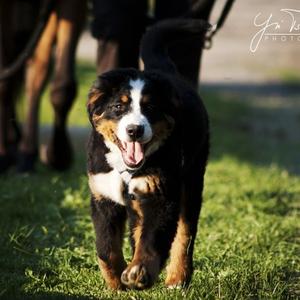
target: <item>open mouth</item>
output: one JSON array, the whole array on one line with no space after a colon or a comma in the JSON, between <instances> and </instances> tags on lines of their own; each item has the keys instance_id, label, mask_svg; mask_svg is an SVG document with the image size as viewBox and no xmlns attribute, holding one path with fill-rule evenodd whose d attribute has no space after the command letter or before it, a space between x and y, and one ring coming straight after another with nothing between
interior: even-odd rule
<instances>
[{"instance_id":1,"label":"open mouth","mask_svg":"<svg viewBox=\"0 0 300 300\"><path fill-rule=\"evenodd\" d=\"M119 147L121 151L124 163L130 168L132 169L136 169L140 167L143 163L145 158L145 144L135 141L128 142L119 140Z\"/></svg>"}]
</instances>

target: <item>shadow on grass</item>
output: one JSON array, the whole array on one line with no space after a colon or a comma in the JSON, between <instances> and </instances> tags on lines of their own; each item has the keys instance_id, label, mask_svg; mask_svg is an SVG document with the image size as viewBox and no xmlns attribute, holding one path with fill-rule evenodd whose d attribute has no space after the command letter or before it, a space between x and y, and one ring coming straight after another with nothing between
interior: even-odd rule
<instances>
[{"instance_id":1,"label":"shadow on grass","mask_svg":"<svg viewBox=\"0 0 300 300\"><path fill-rule=\"evenodd\" d=\"M89 204L85 171L84 141L89 130L80 132L82 137L78 138L78 132L73 133L73 139L78 158L73 169L66 173L60 174L41 168L34 175L22 177L11 174L1 178L0 192L1 196L0 201L1 208L0 217L0 282L1 286L0 297L7 299L91 299L82 297L95 282L85 284L85 289L78 292L76 289L71 291L75 296L66 295L50 290L61 284L65 284L61 289L68 290L68 282L80 275L80 269L98 271L93 255L94 251L94 240L92 226L89 215ZM299 134L300 111L299 107L300 91L296 86L288 91L279 85L234 85L230 86L219 85L203 86L202 95L211 119L212 142L211 161L218 160L225 156L233 157L238 161L264 167L274 164L295 175L300 175ZM289 203L291 195L280 192L274 195L266 195L266 197L275 198L274 207L270 206L263 208L266 213L284 216L294 209ZM83 282L89 273L84 274L77 282ZM88 67L84 72L88 76L90 71ZM50 292L40 293L42 289ZM71 282L73 287L77 283Z\"/></svg>"},{"instance_id":2,"label":"shadow on grass","mask_svg":"<svg viewBox=\"0 0 300 300\"><path fill-rule=\"evenodd\" d=\"M212 136L212 149L210 159L217 159L227 155L252 164L260 166L269 166L273 164L277 165L284 170L296 175L300 175L300 133L299 129L300 125L300 86L279 84L272 83L268 84L240 84L211 84L203 85L200 92L202 95L210 116Z\"/></svg>"},{"instance_id":3,"label":"shadow on grass","mask_svg":"<svg viewBox=\"0 0 300 300\"><path fill-rule=\"evenodd\" d=\"M77 157L76 163L70 171L63 173L58 173L39 166L36 174L23 176L12 173L1 176L0 192L1 196L0 201L1 208L0 217L0 271L1 275L0 284L0 298L7 299L76 299L65 295L55 293L55 287L63 282L67 284L69 275L71 280L74 274L68 272L74 265L89 269L95 269L95 262L86 258L91 256L89 252L82 249L94 247L92 230L89 217L89 204L85 171L85 160L84 155L80 153ZM39 291L48 289L54 291L40 295ZM61 266L65 267L66 273L62 279L64 269L60 270ZM82 243L88 241L88 245Z\"/></svg>"},{"instance_id":4,"label":"shadow on grass","mask_svg":"<svg viewBox=\"0 0 300 300\"><path fill-rule=\"evenodd\" d=\"M300 207L295 206L295 197L294 193L286 191L282 191L280 192L273 192L269 197L269 199L275 199L274 204L270 206L263 208L263 211L267 214L281 216L283 217L286 216L292 211L297 214L300 214Z\"/></svg>"},{"instance_id":5,"label":"shadow on grass","mask_svg":"<svg viewBox=\"0 0 300 300\"><path fill-rule=\"evenodd\" d=\"M52 293L48 292L50 293L38 293L34 295L28 295L24 294L19 296L19 299L26 300L38 300L42 299L51 300L74 300L78 299L83 300L90 300L97 299L99 300L99 298L94 297L76 296L69 296L62 293L58 293L54 292ZM17 299L15 298L10 298L13 299Z\"/></svg>"}]
</instances>

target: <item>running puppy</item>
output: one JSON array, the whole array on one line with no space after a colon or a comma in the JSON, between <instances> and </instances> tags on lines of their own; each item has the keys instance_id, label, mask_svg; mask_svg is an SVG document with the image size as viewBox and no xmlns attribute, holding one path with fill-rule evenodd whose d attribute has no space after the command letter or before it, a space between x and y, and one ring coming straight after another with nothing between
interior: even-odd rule
<instances>
[{"instance_id":1,"label":"running puppy","mask_svg":"<svg viewBox=\"0 0 300 300\"><path fill-rule=\"evenodd\" d=\"M203 182L209 147L209 129L207 113L196 91L176 73L176 68L169 58L166 50L169 43L180 38L190 37L201 38L208 28L208 24L198 20L173 20L159 23L150 29L142 39L141 54L145 67L145 72L132 69L121 69L108 72L100 76L91 88L87 106L92 128L88 149L88 171L91 200L92 217L96 233L96 243L99 265L108 286L114 289L126 287L141 289L151 286L155 282L170 253L170 262L167 267L166 285L170 287L186 285L191 278L193 267L192 256L202 198ZM122 244L126 219L128 218L133 256L132 261L127 265L122 254Z\"/></svg>"}]
</instances>

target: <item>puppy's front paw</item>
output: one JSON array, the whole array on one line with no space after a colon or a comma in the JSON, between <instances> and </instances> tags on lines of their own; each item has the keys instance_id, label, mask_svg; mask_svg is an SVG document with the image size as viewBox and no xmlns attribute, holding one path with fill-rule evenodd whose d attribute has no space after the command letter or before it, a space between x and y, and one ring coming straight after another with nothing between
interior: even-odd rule
<instances>
[{"instance_id":1,"label":"puppy's front paw","mask_svg":"<svg viewBox=\"0 0 300 300\"><path fill-rule=\"evenodd\" d=\"M121 280L123 284L131 288L139 289L143 289L150 286L152 282L151 277L145 265L141 264L135 264L127 267L123 272L121 276Z\"/></svg>"},{"instance_id":2,"label":"puppy's front paw","mask_svg":"<svg viewBox=\"0 0 300 300\"><path fill-rule=\"evenodd\" d=\"M191 271L187 268L179 268L175 270L173 270L167 269L167 276L165 281L165 285L170 289L178 289L187 287L190 281L191 277Z\"/></svg>"},{"instance_id":3,"label":"puppy's front paw","mask_svg":"<svg viewBox=\"0 0 300 300\"><path fill-rule=\"evenodd\" d=\"M175 275L173 276L167 276L167 278L165 282L166 287L169 289L180 289L186 286L186 282L188 282L183 278L181 278Z\"/></svg>"}]
</instances>

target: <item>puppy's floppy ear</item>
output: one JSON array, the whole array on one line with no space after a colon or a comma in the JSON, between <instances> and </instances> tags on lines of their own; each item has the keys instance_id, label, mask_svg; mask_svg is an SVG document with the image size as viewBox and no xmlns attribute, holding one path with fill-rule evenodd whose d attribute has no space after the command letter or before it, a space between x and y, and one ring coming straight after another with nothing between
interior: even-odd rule
<instances>
[{"instance_id":1,"label":"puppy's floppy ear","mask_svg":"<svg viewBox=\"0 0 300 300\"><path fill-rule=\"evenodd\" d=\"M101 75L95 80L89 91L88 97L87 108L90 120L91 122L93 114L97 111L97 114L101 114L104 111L105 105L108 102L109 98L113 93L114 88L116 87L116 83L113 76L110 75L111 71L102 75Z\"/></svg>"},{"instance_id":2,"label":"puppy's floppy ear","mask_svg":"<svg viewBox=\"0 0 300 300\"><path fill-rule=\"evenodd\" d=\"M101 88L101 80L99 76L96 81L93 84L89 91L88 97L87 108L90 120L92 116L96 107L99 105L104 95L104 91L102 86Z\"/></svg>"},{"instance_id":3,"label":"puppy's floppy ear","mask_svg":"<svg viewBox=\"0 0 300 300\"><path fill-rule=\"evenodd\" d=\"M98 77L97 79L93 84L90 89L88 94L87 109L89 119L92 125L93 125L93 116L96 109L99 106L102 99L104 95L103 91L100 88L100 81Z\"/></svg>"},{"instance_id":4,"label":"puppy's floppy ear","mask_svg":"<svg viewBox=\"0 0 300 300\"><path fill-rule=\"evenodd\" d=\"M137 71L134 69L118 69L120 70L115 70L107 72L99 76L90 89L88 97L87 108L89 115L90 121L94 112L100 113L104 111L105 106L109 99L113 94L117 92L120 87L124 82L128 81L129 78L133 78L137 76Z\"/></svg>"}]
</instances>

